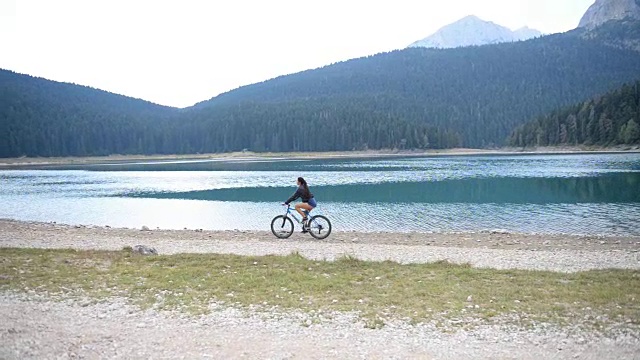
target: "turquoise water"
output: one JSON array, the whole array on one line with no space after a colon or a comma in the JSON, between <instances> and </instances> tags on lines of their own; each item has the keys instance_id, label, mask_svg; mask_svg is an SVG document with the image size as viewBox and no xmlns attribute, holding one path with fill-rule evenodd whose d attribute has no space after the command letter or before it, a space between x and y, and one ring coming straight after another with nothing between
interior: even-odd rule
<instances>
[{"instance_id":1,"label":"turquoise water","mask_svg":"<svg viewBox=\"0 0 640 360\"><path fill-rule=\"evenodd\" d=\"M0 171L0 218L129 227L196 228L223 230L268 230L270 219L284 211L279 205L295 190L295 181L298 176L306 177L319 203L317 211L331 218L337 231L457 232L499 229L518 232L626 235L640 235L640 154L586 154L582 155L506 156L464 156L372 159L290 160L279 159L218 161L181 161L46 167L34 169Z\"/></svg>"}]
</instances>

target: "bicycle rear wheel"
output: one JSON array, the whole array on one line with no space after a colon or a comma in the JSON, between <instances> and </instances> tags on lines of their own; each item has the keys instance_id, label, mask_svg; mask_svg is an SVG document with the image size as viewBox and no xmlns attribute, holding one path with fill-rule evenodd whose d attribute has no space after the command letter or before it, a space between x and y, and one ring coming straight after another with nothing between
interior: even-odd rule
<instances>
[{"instance_id":1,"label":"bicycle rear wheel","mask_svg":"<svg viewBox=\"0 0 640 360\"><path fill-rule=\"evenodd\" d=\"M294 226L291 219L283 215L279 215L274 218L271 223L271 230L273 234L277 237L281 239L285 239L291 236L294 230Z\"/></svg>"},{"instance_id":2,"label":"bicycle rear wheel","mask_svg":"<svg viewBox=\"0 0 640 360\"><path fill-rule=\"evenodd\" d=\"M330 234L332 229L331 223L327 217L320 215L318 215L311 218L309 222L309 226L308 230L311 236L312 236L316 239L323 239L327 238Z\"/></svg>"}]
</instances>

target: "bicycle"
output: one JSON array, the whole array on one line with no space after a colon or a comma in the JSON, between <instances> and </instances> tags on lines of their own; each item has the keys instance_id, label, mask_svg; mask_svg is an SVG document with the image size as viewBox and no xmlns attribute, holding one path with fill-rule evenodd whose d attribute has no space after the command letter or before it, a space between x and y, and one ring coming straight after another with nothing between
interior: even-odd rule
<instances>
[{"instance_id":1,"label":"bicycle","mask_svg":"<svg viewBox=\"0 0 640 360\"><path fill-rule=\"evenodd\" d=\"M294 225L291 218L295 219L296 222L303 225L312 237L319 240L327 238L330 234L332 229L331 223L328 218L322 215L317 215L310 218L306 224L302 224L302 220L295 215L292 206L288 206L285 214L274 217L271 223L271 229L273 234L280 239L285 239L291 236L294 231ZM305 210L305 214L309 217L309 212Z\"/></svg>"}]
</instances>

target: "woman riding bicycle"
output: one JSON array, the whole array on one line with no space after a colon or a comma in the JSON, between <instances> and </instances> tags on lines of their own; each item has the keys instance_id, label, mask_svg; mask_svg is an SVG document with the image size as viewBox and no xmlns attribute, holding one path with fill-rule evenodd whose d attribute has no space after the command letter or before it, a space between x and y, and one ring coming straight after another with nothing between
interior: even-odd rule
<instances>
[{"instance_id":1,"label":"woman riding bicycle","mask_svg":"<svg viewBox=\"0 0 640 360\"><path fill-rule=\"evenodd\" d=\"M295 205L295 210L302 216L303 228L303 233L307 231L307 217L303 210L311 211L318 205L313 195L310 191L308 185L304 178L298 176L297 182L298 188L296 192L283 204L288 206L291 202L296 200L300 197L302 202Z\"/></svg>"}]
</instances>

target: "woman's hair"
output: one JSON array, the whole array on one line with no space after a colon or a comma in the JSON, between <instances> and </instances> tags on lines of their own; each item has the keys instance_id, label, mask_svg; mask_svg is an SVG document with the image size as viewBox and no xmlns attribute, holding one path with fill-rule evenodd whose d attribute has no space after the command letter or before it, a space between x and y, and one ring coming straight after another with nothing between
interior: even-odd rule
<instances>
[{"instance_id":1,"label":"woman's hair","mask_svg":"<svg viewBox=\"0 0 640 360\"><path fill-rule=\"evenodd\" d=\"M298 177L298 182L302 185L307 196L311 193L310 192L308 185L306 181L303 177Z\"/></svg>"}]
</instances>

